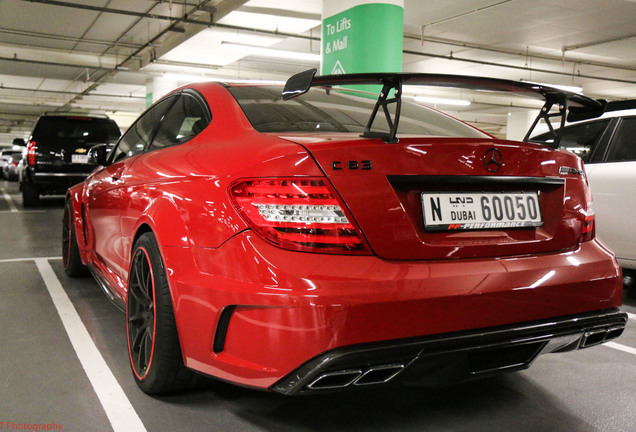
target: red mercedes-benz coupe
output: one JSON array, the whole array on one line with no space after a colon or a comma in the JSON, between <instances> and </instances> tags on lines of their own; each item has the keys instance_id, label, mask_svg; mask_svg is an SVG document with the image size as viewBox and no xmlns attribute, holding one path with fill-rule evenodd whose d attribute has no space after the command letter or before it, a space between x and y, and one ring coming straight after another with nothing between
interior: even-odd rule
<instances>
[{"instance_id":1,"label":"red mercedes-benz coupe","mask_svg":"<svg viewBox=\"0 0 636 432\"><path fill-rule=\"evenodd\" d=\"M596 238L591 196L581 160L569 152L534 143L499 140L436 111L407 101L402 88L413 84L501 91L546 99L538 120L550 122L555 109L560 116L600 115L604 104L582 96L535 84L483 78L416 74L361 74L315 77L315 70L292 76L285 87L202 83L181 87L154 104L132 125L111 151L103 145L91 149L91 156L100 166L82 183L69 189L64 213L63 236L64 268L71 277L89 270L108 295L126 311L129 356L134 378L143 391L154 394L187 386L198 373L243 385L290 394L374 385L400 379L434 385L528 367L540 354L586 348L621 335L628 317L619 311L622 299L621 275L613 254ZM374 98L343 86L381 88Z\"/></svg>"}]
</instances>

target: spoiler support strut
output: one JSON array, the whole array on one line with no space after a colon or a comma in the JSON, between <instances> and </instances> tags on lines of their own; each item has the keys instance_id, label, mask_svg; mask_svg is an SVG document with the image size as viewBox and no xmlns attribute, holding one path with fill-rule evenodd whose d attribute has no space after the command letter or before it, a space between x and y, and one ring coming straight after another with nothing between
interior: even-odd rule
<instances>
[{"instance_id":1,"label":"spoiler support strut","mask_svg":"<svg viewBox=\"0 0 636 432\"><path fill-rule=\"evenodd\" d=\"M562 134L560 131L562 131L565 123L569 106L567 98L561 98L561 101L551 100L547 100L530 127L523 140L527 142L530 141L530 137L538 124L543 120L549 129L550 134L553 136L553 141L550 146L555 149L558 148ZM555 117L560 117L559 125L558 129L554 129L551 119ZM552 108L556 104L558 104L558 112L551 112Z\"/></svg>"}]
</instances>

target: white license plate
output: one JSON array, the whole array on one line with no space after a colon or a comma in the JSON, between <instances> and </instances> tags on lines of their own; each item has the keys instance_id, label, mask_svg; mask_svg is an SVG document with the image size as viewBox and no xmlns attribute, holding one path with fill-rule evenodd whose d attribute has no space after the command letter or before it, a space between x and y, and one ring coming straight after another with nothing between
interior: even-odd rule
<instances>
[{"instance_id":1,"label":"white license plate","mask_svg":"<svg viewBox=\"0 0 636 432\"><path fill-rule=\"evenodd\" d=\"M425 229L430 231L453 230L498 229L532 227L543 225L538 192L522 192L488 193L479 192L471 193L453 193L441 192L437 193L425 192L421 195Z\"/></svg>"},{"instance_id":2,"label":"white license plate","mask_svg":"<svg viewBox=\"0 0 636 432\"><path fill-rule=\"evenodd\" d=\"M72 154L71 157L71 161L72 163L83 164L88 164L89 160L87 154Z\"/></svg>"}]
</instances>

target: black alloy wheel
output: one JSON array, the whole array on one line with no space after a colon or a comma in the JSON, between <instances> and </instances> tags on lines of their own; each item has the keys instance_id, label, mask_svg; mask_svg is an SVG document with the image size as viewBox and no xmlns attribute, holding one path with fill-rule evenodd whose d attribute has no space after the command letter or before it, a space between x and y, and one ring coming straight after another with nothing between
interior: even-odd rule
<instances>
[{"instance_id":1,"label":"black alloy wheel","mask_svg":"<svg viewBox=\"0 0 636 432\"><path fill-rule=\"evenodd\" d=\"M131 261L126 313L127 319L127 334L129 358L134 378L140 389L148 394L154 394L189 388L199 383L199 376L184 366L176 325L169 286L158 244L154 235L149 232L141 235L135 244Z\"/></svg>"},{"instance_id":2,"label":"black alloy wheel","mask_svg":"<svg viewBox=\"0 0 636 432\"><path fill-rule=\"evenodd\" d=\"M131 365L137 378L142 379L147 375L152 359L152 353L154 345L155 325L154 299L155 295L154 279L147 251L141 247L136 250L131 269L131 278L129 287L128 312L128 335L130 347Z\"/></svg>"}]
</instances>

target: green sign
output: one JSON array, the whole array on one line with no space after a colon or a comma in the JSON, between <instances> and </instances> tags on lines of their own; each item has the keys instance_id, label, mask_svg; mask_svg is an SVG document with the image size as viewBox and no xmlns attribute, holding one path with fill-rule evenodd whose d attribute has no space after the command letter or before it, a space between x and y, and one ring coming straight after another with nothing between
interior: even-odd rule
<instances>
[{"instance_id":1,"label":"green sign","mask_svg":"<svg viewBox=\"0 0 636 432\"><path fill-rule=\"evenodd\" d=\"M324 19L322 27L322 55L321 74L325 75L334 74L376 72L402 72L403 26L403 8L392 4L372 3L355 6L349 9Z\"/></svg>"}]
</instances>

